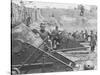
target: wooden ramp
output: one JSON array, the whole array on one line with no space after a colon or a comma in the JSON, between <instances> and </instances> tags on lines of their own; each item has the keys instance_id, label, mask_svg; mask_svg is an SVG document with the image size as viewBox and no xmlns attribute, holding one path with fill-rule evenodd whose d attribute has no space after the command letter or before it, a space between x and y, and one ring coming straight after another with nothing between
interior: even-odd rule
<instances>
[{"instance_id":1,"label":"wooden ramp","mask_svg":"<svg viewBox=\"0 0 100 75\"><path fill-rule=\"evenodd\" d=\"M43 50L39 48L38 50L41 51L46 54L60 62L73 70L73 69L75 66L76 65L75 62L74 62L66 57L56 52L48 52Z\"/></svg>"},{"instance_id":2,"label":"wooden ramp","mask_svg":"<svg viewBox=\"0 0 100 75\"><path fill-rule=\"evenodd\" d=\"M71 67L72 68L76 67L75 66L75 62L74 62L66 57L56 52L52 53L51 54L51 55L58 59L58 60L67 66Z\"/></svg>"},{"instance_id":3,"label":"wooden ramp","mask_svg":"<svg viewBox=\"0 0 100 75\"><path fill-rule=\"evenodd\" d=\"M12 65L19 65L19 64L22 65L22 66L19 66L19 69L21 69L23 66L25 66L25 64L32 64L32 63L35 63L39 58L41 58L43 54L45 54L60 62L60 63L64 64L67 67L70 68L72 71L75 66L76 65L75 62L72 61L73 61L67 58L68 58L56 52L50 52L50 51L46 51L42 49L40 47L39 48L37 48L31 45L26 43L25 46L27 46L29 48L26 50L27 52L23 53L25 56L23 56L21 55L21 57L20 56L16 56L14 55L14 56L12 56L13 61L12 61ZM26 56L26 54L28 55ZM25 58L23 59L23 57ZM26 53L26 54L25 54ZM28 54L27 54L28 53ZM25 57L26 56L26 57ZM21 57L22 57L22 58ZM23 60L22 59L23 59Z\"/></svg>"}]
</instances>

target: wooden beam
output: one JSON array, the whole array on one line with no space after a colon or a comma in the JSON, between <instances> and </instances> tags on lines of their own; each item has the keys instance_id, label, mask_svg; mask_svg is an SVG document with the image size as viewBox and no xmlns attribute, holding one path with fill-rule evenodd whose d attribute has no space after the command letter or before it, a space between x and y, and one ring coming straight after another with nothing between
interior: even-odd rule
<instances>
[{"instance_id":1,"label":"wooden beam","mask_svg":"<svg viewBox=\"0 0 100 75\"><path fill-rule=\"evenodd\" d=\"M19 70L24 71L35 69L39 69L45 67L45 68L48 67L52 67L53 66L53 62L49 62L45 63L38 63L30 64L18 65L12 65L12 67L16 67L20 69ZM21 67L22 68L20 68L20 67Z\"/></svg>"},{"instance_id":2,"label":"wooden beam","mask_svg":"<svg viewBox=\"0 0 100 75\"><path fill-rule=\"evenodd\" d=\"M47 62L45 63L36 63L28 64L24 64L23 66L36 66L46 65L53 64L53 62ZM22 66L21 64L17 65L12 65L12 67L18 67Z\"/></svg>"},{"instance_id":3,"label":"wooden beam","mask_svg":"<svg viewBox=\"0 0 100 75\"><path fill-rule=\"evenodd\" d=\"M73 51L79 51L84 49L85 50L90 47L78 47L76 48L70 48L64 49L52 50L55 52L60 52Z\"/></svg>"}]
</instances>

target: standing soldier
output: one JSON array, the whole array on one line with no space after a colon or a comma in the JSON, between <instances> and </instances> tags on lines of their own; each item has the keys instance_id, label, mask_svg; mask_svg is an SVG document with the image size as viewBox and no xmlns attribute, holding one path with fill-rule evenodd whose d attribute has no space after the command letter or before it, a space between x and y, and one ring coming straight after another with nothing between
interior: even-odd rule
<instances>
[{"instance_id":1,"label":"standing soldier","mask_svg":"<svg viewBox=\"0 0 100 75\"><path fill-rule=\"evenodd\" d=\"M83 29L80 33L80 40L83 40L84 38L84 36Z\"/></svg>"},{"instance_id":2,"label":"standing soldier","mask_svg":"<svg viewBox=\"0 0 100 75\"><path fill-rule=\"evenodd\" d=\"M84 36L86 41L88 41L88 35L89 37L87 30L85 30Z\"/></svg>"},{"instance_id":3,"label":"standing soldier","mask_svg":"<svg viewBox=\"0 0 100 75\"><path fill-rule=\"evenodd\" d=\"M72 35L69 31L68 36L68 38L71 39L73 39Z\"/></svg>"},{"instance_id":4,"label":"standing soldier","mask_svg":"<svg viewBox=\"0 0 100 75\"><path fill-rule=\"evenodd\" d=\"M72 35L75 40L78 39L79 39L79 32L77 31L75 31Z\"/></svg>"},{"instance_id":5,"label":"standing soldier","mask_svg":"<svg viewBox=\"0 0 100 75\"><path fill-rule=\"evenodd\" d=\"M76 37L76 32L72 32L74 33L72 35L75 40Z\"/></svg>"},{"instance_id":6,"label":"standing soldier","mask_svg":"<svg viewBox=\"0 0 100 75\"><path fill-rule=\"evenodd\" d=\"M96 40L97 42L97 31L95 35Z\"/></svg>"},{"instance_id":7,"label":"standing soldier","mask_svg":"<svg viewBox=\"0 0 100 75\"><path fill-rule=\"evenodd\" d=\"M45 27L45 23L41 23L40 26L39 34L42 39L43 40L47 43L46 44L49 44L51 48L51 42L48 40L50 37L50 33L47 31L45 29L46 25ZM44 46L44 50L47 50L47 46L45 45Z\"/></svg>"},{"instance_id":8,"label":"standing soldier","mask_svg":"<svg viewBox=\"0 0 100 75\"><path fill-rule=\"evenodd\" d=\"M54 31L52 31L52 44L53 48L57 49L56 48L58 47L56 46L60 44L59 33L61 31L58 30L58 26L56 26Z\"/></svg>"},{"instance_id":9,"label":"standing soldier","mask_svg":"<svg viewBox=\"0 0 100 75\"><path fill-rule=\"evenodd\" d=\"M96 45L96 41L95 34L94 35L93 31L91 31L90 40L91 52L95 52L94 51Z\"/></svg>"},{"instance_id":10,"label":"standing soldier","mask_svg":"<svg viewBox=\"0 0 100 75\"><path fill-rule=\"evenodd\" d=\"M40 36L43 40L47 37L49 37L49 35L50 35L48 31L45 30L45 25L46 24L42 23L40 25L40 31L39 32Z\"/></svg>"}]
</instances>

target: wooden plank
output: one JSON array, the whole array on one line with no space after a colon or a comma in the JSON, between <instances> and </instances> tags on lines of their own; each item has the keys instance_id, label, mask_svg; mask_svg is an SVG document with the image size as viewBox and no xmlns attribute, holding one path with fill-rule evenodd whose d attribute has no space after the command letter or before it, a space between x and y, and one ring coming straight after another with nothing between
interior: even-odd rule
<instances>
[{"instance_id":1,"label":"wooden plank","mask_svg":"<svg viewBox=\"0 0 100 75\"><path fill-rule=\"evenodd\" d=\"M26 64L23 65L24 67L27 66L35 66L33 67L37 66L46 65L53 64L53 62L48 62L44 63L38 63ZM23 66L20 64L18 65L12 65L12 67L18 67Z\"/></svg>"},{"instance_id":2,"label":"wooden plank","mask_svg":"<svg viewBox=\"0 0 100 75\"><path fill-rule=\"evenodd\" d=\"M52 50L55 52L60 52L73 51L77 51L86 50L88 50L86 49L90 47L79 47L75 48L70 48L64 49Z\"/></svg>"},{"instance_id":3,"label":"wooden plank","mask_svg":"<svg viewBox=\"0 0 100 75\"><path fill-rule=\"evenodd\" d=\"M49 62L45 63L38 63L30 64L18 65L12 65L12 67L18 67L21 72L22 71L28 71L34 69L39 69L45 67L46 68L50 67L49 68L53 66L53 62ZM21 68L19 68L19 67L20 67Z\"/></svg>"},{"instance_id":4,"label":"wooden plank","mask_svg":"<svg viewBox=\"0 0 100 75\"><path fill-rule=\"evenodd\" d=\"M62 54L60 54L56 52L50 54L52 55L58 59L62 61L68 65L73 68L73 66L74 68L76 64L74 64L76 63L66 57L61 55ZM71 62L71 66L70 64Z\"/></svg>"}]
</instances>

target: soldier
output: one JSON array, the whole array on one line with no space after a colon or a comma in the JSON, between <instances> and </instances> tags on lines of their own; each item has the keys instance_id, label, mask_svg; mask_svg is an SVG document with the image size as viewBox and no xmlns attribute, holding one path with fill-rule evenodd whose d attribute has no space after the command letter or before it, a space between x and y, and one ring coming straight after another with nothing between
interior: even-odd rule
<instances>
[{"instance_id":1,"label":"soldier","mask_svg":"<svg viewBox=\"0 0 100 75\"><path fill-rule=\"evenodd\" d=\"M97 42L97 31L95 35L96 40Z\"/></svg>"},{"instance_id":2,"label":"soldier","mask_svg":"<svg viewBox=\"0 0 100 75\"><path fill-rule=\"evenodd\" d=\"M94 35L93 31L91 31L90 40L91 52L95 52L94 51L96 45L96 41L95 34Z\"/></svg>"},{"instance_id":3,"label":"soldier","mask_svg":"<svg viewBox=\"0 0 100 75\"><path fill-rule=\"evenodd\" d=\"M68 38L71 39L73 39L72 35L69 31L68 36Z\"/></svg>"},{"instance_id":4,"label":"soldier","mask_svg":"<svg viewBox=\"0 0 100 75\"><path fill-rule=\"evenodd\" d=\"M78 31L75 31L72 35L74 39L78 39L79 38L78 33Z\"/></svg>"},{"instance_id":5,"label":"soldier","mask_svg":"<svg viewBox=\"0 0 100 75\"><path fill-rule=\"evenodd\" d=\"M49 32L45 30L45 24L43 23L40 24L40 29L39 33L41 38L44 40L45 38L50 36Z\"/></svg>"},{"instance_id":6,"label":"soldier","mask_svg":"<svg viewBox=\"0 0 100 75\"><path fill-rule=\"evenodd\" d=\"M45 29L46 25L45 27L45 23L41 23L40 26L39 34L43 41L44 40L46 42L43 49L46 50L48 50L47 46L48 44L51 48L51 41L49 40L50 38L50 33L47 31Z\"/></svg>"},{"instance_id":7,"label":"soldier","mask_svg":"<svg viewBox=\"0 0 100 75\"><path fill-rule=\"evenodd\" d=\"M74 33L72 35L75 40L76 37L76 32L72 32Z\"/></svg>"},{"instance_id":8,"label":"soldier","mask_svg":"<svg viewBox=\"0 0 100 75\"><path fill-rule=\"evenodd\" d=\"M80 39L83 40L84 38L84 36L83 29L80 33Z\"/></svg>"},{"instance_id":9,"label":"soldier","mask_svg":"<svg viewBox=\"0 0 100 75\"><path fill-rule=\"evenodd\" d=\"M51 37L52 41L52 44L53 48L57 49L56 48L58 47L56 46L60 44L60 40L59 36L60 38L59 33L61 31L58 30L58 26L56 26L54 31L52 31L51 35L52 33L52 39Z\"/></svg>"},{"instance_id":10,"label":"soldier","mask_svg":"<svg viewBox=\"0 0 100 75\"><path fill-rule=\"evenodd\" d=\"M84 36L86 41L88 41L88 37L89 37L87 30L85 30Z\"/></svg>"}]
</instances>

